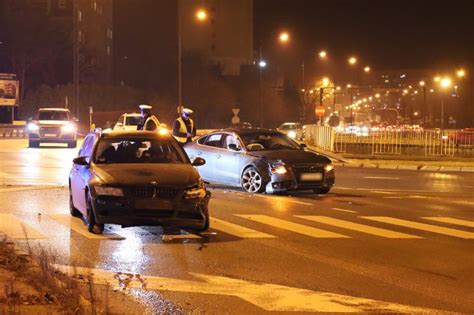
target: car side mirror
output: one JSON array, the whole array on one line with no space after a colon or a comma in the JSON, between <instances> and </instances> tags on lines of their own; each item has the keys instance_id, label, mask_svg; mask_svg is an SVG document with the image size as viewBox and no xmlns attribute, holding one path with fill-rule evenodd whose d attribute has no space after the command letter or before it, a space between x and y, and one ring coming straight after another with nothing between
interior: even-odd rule
<instances>
[{"instance_id":1,"label":"car side mirror","mask_svg":"<svg viewBox=\"0 0 474 315\"><path fill-rule=\"evenodd\" d=\"M236 145L238 144L229 144L228 147L230 150L236 151L240 151L242 149Z\"/></svg>"},{"instance_id":2,"label":"car side mirror","mask_svg":"<svg viewBox=\"0 0 474 315\"><path fill-rule=\"evenodd\" d=\"M205 159L204 159L200 157L197 157L195 158L191 161L191 164L194 166L201 166L205 164L206 163Z\"/></svg>"},{"instance_id":3,"label":"car side mirror","mask_svg":"<svg viewBox=\"0 0 474 315\"><path fill-rule=\"evenodd\" d=\"M87 160L87 157L83 156L79 157L77 157L73 159L73 163L77 165L86 166L90 165L89 164Z\"/></svg>"},{"instance_id":4,"label":"car side mirror","mask_svg":"<svg viewBox=\"0 0 474 315\"><path fill-rule=\"evenodd\" d=\"M302 150L308 147L307 146L307 145L303 143L300 143L299 146L301 150L302 148Z\"/></svg>"}]
</instances>

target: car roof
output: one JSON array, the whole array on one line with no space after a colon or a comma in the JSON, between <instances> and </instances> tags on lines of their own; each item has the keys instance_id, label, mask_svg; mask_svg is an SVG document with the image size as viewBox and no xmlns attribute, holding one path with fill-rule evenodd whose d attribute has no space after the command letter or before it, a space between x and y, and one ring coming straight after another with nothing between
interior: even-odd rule
<instances>
[{"instance_id":1,"label":"car roof","mask_svg":"<svg viewBox=\"0 0 474 315\"><path fill-rule=\"evenodd\" d=\"M37 110L42 111L62 111L69 112L69 110L65 108L40 108Z\"/></svg>"},{"instance_id":2,"label":"car roof","mask_svg":"<svg viewBox=\"0 0 474 315\"><path fill-rule=\"evenodd\" d=\"M154 131L105 131L101 133L101 138L107 138L105 139L114 138L125 138L123 137L132 138L153 138L153 137L161 139L170 139L171 135L170 134L164 135L162 135Z\"/></svg>"},{"instance_id":3,"label":"car roof","mask_svg":"<svg viewBox=\"0 0 474 315\"><path fill-rule=\"evenodd\" d=\"M141 114L139 113L126 113L123 115L130 116L141 116Z\"/></svg>"},{"instance_id":4,"label":"car roof","mask_svg":"<svg viewBox=\"0 0 474 315\"><path fill-rule=\"evenodd\" d=\"M263 128L241 128L243 129L237 128L227 128L225 129L215 130L211 133L221 132L225 132L241 134L249 134L261 132L268 133L279 133L276 131L271 129Z\"/></svg>"}]
</instances>

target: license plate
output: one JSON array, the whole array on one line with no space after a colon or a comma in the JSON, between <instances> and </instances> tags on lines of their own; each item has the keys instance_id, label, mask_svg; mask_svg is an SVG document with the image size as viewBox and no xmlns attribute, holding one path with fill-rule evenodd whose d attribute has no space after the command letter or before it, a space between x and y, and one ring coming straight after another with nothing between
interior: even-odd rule
<instances>
[{"instance_id":1,"label":"license plate","mask_svg":"<svg viewBox=\"0 0 474 315\"><path fill-rule=\"evenodd\" d=\"M323 174L321 173L304 173L300 175L300 180L303 181L318 181L322 180L323 176Z\"/></svg>"},{"instance_id":2,"label":"license plate","mask_svg":"<svg viewBox=\"0 0 474 315\"><path fill-rule=\"evenodd\" d=\"M155 210L172 210L172 204L170 200L160 199L146 199L144 200L136 200L135 205L136 209Z\"/></svg>"},{"instance_id":3,"label":"license plate","mask_svg":"<svg viewBox=\"0 0 474 315\"><path fill-rule=\"evenodd\" d=\"M46 137L55 137L58 135L54 134L47 133L43 135Z\"/></svg>"}]
</instances>

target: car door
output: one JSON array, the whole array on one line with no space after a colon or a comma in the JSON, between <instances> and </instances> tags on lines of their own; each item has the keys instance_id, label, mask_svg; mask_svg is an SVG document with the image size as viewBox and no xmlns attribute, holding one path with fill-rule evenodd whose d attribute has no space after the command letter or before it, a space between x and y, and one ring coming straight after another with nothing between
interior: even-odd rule
<instances>
[{"instance_id":1,"label":"car door","mask_svg":"<svg viewBox=\"0 0 474 315\"><path fill-rule=\"evenodd\" d=\"M206 161L206 163L198 169L200 174L205 180L212 181L216 181L216 168L215 164L217 156L221 150L221 144L224 137L224 133L213 133L208 136L202 143L202 144L197 146L195 154L200 157L204 158Z\"/></svg>"},{"instance_id":2,"label":"car door","mask_svg":"<svg viewBox=\"0 0 474 315\"><path fill-rule=\"evenodd\" d=\"M81 212L85 214L86 210L85 191L86 183L85 179L88 178L89 168L88 166L84 166L73 164L71 175L71 188L73 199L74 204L77 209ZM88 157L89 163L95 138L95 135L88 135L84 141L83 145L79 151L78 157Z\"/></svg>"},{"instance_id":3,"label":"car door","mask_svg":"<svg viewBox=\"0 0 474 315\"><path fill-rule=\"evenodd\" d=\"M242 145L238 139L232 134L225 134L222 142L221 143L221 150L216 154L215 159L215 176L217 181L227 183L227 184L238 185L240 182L240 172L239 174L241 157L243 153L242 149ZM231 145L235 145L236 149L231 149Z\"/></svg>"}]
</instances>

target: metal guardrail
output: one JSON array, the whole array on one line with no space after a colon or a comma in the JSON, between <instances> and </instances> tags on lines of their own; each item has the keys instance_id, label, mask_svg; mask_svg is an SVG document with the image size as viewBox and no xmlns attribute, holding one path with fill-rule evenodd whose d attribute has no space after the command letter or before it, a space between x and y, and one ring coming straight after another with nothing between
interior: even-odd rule
<instances>
[{"instance_id":1,"label":"metal guardrail","mask_svg":"<svg viewBox=\"0 0 474 315\"><path fill-rule=\"evenodd\" d=\"M1 127L0 125L0 138L23 138L27 137L27 133L25 128L23 127L25 126L17 127Z\"/></svg>"},{"instance_id":2,"label":"metal guardrail","mask_svg":"<svg viewBox=\"0 0 474 315\"><path fill-rule=\"evenodd\" d=\"M306 142L328 152L370 155L391 155L428 156L434 157L441 156L474 157L474 131L454 130L379 130L375 131L371 130L356 133L352 132L340 131L334 128L325 126L308 125L306 128Z\"/></svg>"}]
</instances>

